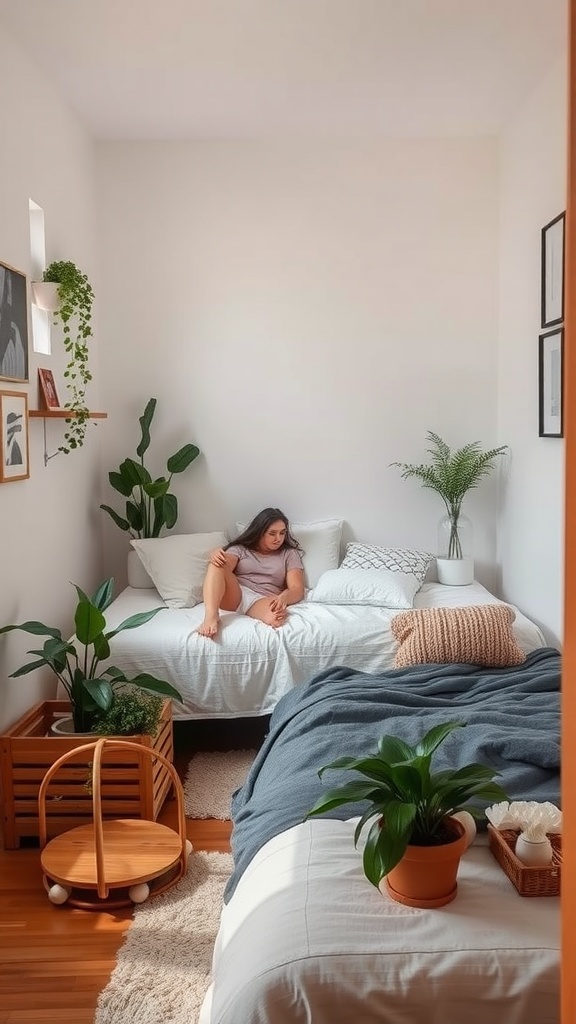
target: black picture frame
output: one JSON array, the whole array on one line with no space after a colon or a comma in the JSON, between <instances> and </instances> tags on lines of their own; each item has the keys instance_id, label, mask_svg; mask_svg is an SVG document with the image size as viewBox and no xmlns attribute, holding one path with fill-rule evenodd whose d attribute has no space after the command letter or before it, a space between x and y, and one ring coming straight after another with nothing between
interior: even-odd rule
<instances>
[{"instance_id":1,"label":"black picture frame","mask_svg":"<svg viewBox=\"0 0 576 1024\"><path fill-rule=\"evenodd\" d=\"M563 323L564 319L565 287L565 210L543 227L541 233L541 328L547 328Z\"/></svg>"},{"instance_id":2,"label":"black picture frame","mask_svg":"<svg viewBox=\"0 0 576 1024\"><path fill-rule=\"evenodd\" d=\"M0 380L26 383L29 379L28 327L28 281L24 273L5 263L0 262Z\"/></svg>"},{"instance_id":3,"label":"black picture frame","mask_svg":"<svg viewBox=\"0 0 576 1024\"><path fill-rule=\"evenodd\" d=\"M539 403L539 437L563 437L563 390L564 368L564 328L560 327L539 335L538 381Z\"/></svg>"}]
</instances>

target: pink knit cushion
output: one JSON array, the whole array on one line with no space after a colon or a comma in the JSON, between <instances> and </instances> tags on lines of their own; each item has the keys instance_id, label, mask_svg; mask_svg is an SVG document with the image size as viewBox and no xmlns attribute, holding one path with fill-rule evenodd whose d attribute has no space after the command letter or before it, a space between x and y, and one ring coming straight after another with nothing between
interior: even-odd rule
<instances>
[{"instance_id":1,"label":"pink knit cushion","mask_svg":"<svg viewBox=\"0 0 576 1024\"><path fill-rule=\"evenodd\" d=\"M512 666L525 662L525 655L512 634L512 626L515 616L513 609L503 604L489 604L476 606L427 608L407 610L394 617L391 624L393 635L400 644L393 665L399 667L428 663L466 663L496 667Z\"/></svg>"}]
</instances>

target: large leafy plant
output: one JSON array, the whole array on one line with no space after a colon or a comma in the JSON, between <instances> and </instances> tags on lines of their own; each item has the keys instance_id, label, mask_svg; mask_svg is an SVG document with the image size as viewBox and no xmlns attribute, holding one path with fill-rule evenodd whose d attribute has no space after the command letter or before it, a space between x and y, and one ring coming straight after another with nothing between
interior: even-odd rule
<instances>
[{"instance_id":1,"label":"large leafy plant","mask_svg":"<svg viewBox=\"0 0 576 1024\"><path fill-rule=\"evenodd\" d=\"M170 529L176 524L178 516L178 500L170 491L172 476L184 472L200 453L199 448L191 443L186 444L167 460L166 475L153 479L144 462L144 456L151 443L150 428L157 402L156 398L150 398L139 421L141 428L141 439L136 449L139 461L129 457L122 462L117 471L109 472L109 482L114 489L126 498L125 515L121 516L110 505L103 504L99 507L106 511L121 530L130 532L134 538L153 538L159 536L163 528Z\"/></svg>"},{"instance_id":2,"label":"large leafy plant","mask_svg":"<svg viewBox=\"0 0 576 1024\"><path fill-rule=\"evenodd\" d=\"M88 365L88 343L92 335L92 310L94 294L87 276L72 261L52 261L43 273L43 281L57 283L59 304L53 314L56 322L62 325L64 346L69 358L64 377L70 397L64 406L75 413L68 421L63 445L58 450L66 454L72 450L81 447L84 441L89 415L85 400L86 387L92 378Z\"/></svg>"},{"instance_id":3,"label":"large leafy plant","mask_svg":"<svg viewBox=\"0 0 576 1024\"><path fill-rule=\"evenodd\" d=\"M395 462L390 465L400 468L403 478L415 477L420 480L423 486L437 492L443 500L450 522L450 534L448 544L448 558L462 558L462 551L458 528L463 498L470 489L476 487L480 482L494 467L494 459L508 450L507 445L485 451L481 450L479 442L470 443L454 451L448 445L438 434L428 430L427 437L429 444L428 452L431 457L431 464L411 464Z\"/></svg>"},{"instance_id":4,"label":"large leafy plant","mask_svg":"<svg viewBox=\"0 0 576 1024\"><path fill-rule=\"evenodd\" d=\"M383 735L375 753L367 758L342 757L318 770L320 778L328 769L346 769L359 774L364 780L350 782L329 791L318 800L306 817L319 815L347 803L367 801L368 805L357 825L354 838L356 846L365 824L375 817L367 836L363 856L363 866L367 879L377 887L382 878L390 872L402 858L408 845L430 846L441 842L446 820L453 813L466 809L476 817L483 812L468 804L470 800L500 801L507 798L501 786L493 781L498 772L489 767L474 763L459 769L431 772L432 755L448 735L466 723L451 721L431 727L414 748L398 737Z\"/></svg>"},{"instance_id":5,"label":"large leafy plant","mask_svg":"<svg viewBox=\"0 0 576 1024\"><path fill-rule=\"evenodd\" d=\"M75 732L90 731L97 722L102 712L109 712L115 698L115 688L128 684L140 690L181 701L181 694L170 684L147 673L141 673L129 678L118 668L112 665L102 669L100 663L109 659L111 652L110 643L117 634L125 630L137 628L147 622L164 609L158 608L132 615L110 631L106 631L105 611L112 601L114 580L110 578L101 584L93 596L89 597L77 586L78 601L74 615L75 635L72 639L63 638L60 630L37 621L29 621L0 628L0 635L15 630L21 630L31 634L47 638L42 648L27 652L36 656L36 660L21 667L11 674L11 678L22 676L42 667L49 667L63 686L70 700Z\"/></svg>"}]
</instances>

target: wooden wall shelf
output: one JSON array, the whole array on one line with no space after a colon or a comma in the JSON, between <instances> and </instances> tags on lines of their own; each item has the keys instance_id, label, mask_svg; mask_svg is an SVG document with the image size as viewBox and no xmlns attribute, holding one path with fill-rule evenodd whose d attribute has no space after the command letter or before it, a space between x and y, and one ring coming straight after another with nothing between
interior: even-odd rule
<instances>
[{"instance_id":1,"label":"wooden wall shelf","mask_svg":"<svg viewBox=\"0 0 576 1024\"><path fill-rule=\"evenodd\" d=\"M75 412L67 409L48 409L44 410L36 409L32 409L28 411L29 418L41 418L45 419L56 418L68 419L75 418ZM107 418L108 414L104 412L89 412L89 418L95 418L93 419Z\"/></svg>"}]
</instances>

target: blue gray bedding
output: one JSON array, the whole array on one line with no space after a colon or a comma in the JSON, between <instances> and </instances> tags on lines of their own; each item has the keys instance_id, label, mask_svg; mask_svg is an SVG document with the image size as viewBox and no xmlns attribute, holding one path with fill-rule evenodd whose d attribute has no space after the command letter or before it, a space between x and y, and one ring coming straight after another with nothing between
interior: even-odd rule
<instances>
[{"instance_id":1,"label":"blue gray bedding","mask_svg":"<svg viewBox=\"0 0 576 1024\"><path fill-rule=\"evenodd\" d=\"M412 745L434 724L457 719L467 725L449 736L434 756L433 768L460 767L474 760L492 766L502 773L498 779L511 799L549 800L559 805L560 737L560 655L554 648L542 648L528 655L523 665L504 669L486 669L466 664L427 664L369 675L343 667L330 668L280 699L271 717L270 730L250 770L244 786L235 793L232 804L233 829L231 842L235 868L225 890L225 903L230 899L244 870L258 850L271 838L300 822L324 790L350 780L348 774L335 770L318 780L318 768L344 755L361 756L372 752L383 733L399 736ZM363 803L336 808L324 816L343 819L362 813Z\"/></svg>"}]
</instances>

